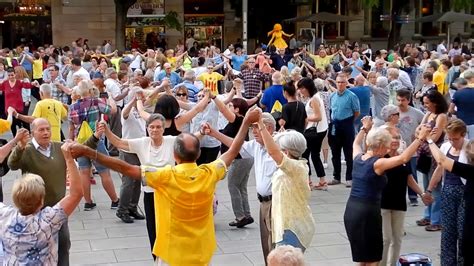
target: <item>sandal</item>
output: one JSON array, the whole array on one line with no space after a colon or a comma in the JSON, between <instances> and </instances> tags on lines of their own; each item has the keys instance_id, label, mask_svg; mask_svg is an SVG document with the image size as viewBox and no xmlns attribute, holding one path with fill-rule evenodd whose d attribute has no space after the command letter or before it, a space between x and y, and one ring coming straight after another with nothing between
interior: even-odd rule
<instances>
[{"instance_id":1,"label":"sandal","mask_svg":"<svg viewBox=\"0 0 474 266\"><path fill-rule=\"evenodd\" d=\"M427 225L425 228L426 231L433 232L442 230L442 229L441 225Z\"/></svg>"},{"instance_id":2,"label":"sandal","mask_svg":"<svg viewBox=\"0 0 474 266\"><path fill-rule=\"evenodd\" d=\"M322 182L320 181L318 184L312 187L312 190L320 190L327 191L328 189L328 185L326 181Z\"/></svg>"},{"instance_id":3,"label":"sandal","mask_svg":"<svg viewBox=\"0 0 474 266\"><path fill-rule=\"evenodd\" d=\"M416 220L416 224L419 226L429 226L431 224L429 219L425 218L422 219L417 221Z\"/></svg>"}]
</instances>

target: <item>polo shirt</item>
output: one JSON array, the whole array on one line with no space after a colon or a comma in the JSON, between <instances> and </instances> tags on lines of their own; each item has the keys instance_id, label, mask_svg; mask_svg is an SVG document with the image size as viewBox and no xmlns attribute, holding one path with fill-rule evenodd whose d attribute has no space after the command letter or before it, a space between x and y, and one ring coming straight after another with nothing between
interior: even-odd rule
<instances>
[{"instance_id":1,"label":"polo shirt","mask_svg":"<svg viewBox=\"0 0 474 266\"><path fill-rule=\"evenodd\" d=\"M262 104L265 105L265 112L271 112L273 108L277 101L281 104L279 105L282 106L287 103L286 99L283 95L283 85L272 85L272 86L265 90L261 101ZM275 110L280 112L283 110L279 109L281 110Z\"/></svg>"},{"instance_id":2,"label":"polo shirt","mask_svg":"<svg viewBox=\"0 0 474 266\"><path fill-rule=\"evenodd\" d=\"M161 168L146 166L141 166L143 182L155 189L154 198L159 204L155 205L156 221L157 234L153 250L153 254L159 257L170 265L208 265L216 248L216 243L213 212L213 199L217 181L224 179L227 169L225 164L222 160L218 159L212 163L199 165L195 163L186 163L173 166L169 165Z\"/></svg>"},{"instance_id":3,"label":"polo shirt","mask_svg":"<svg viewBox=\"0 0 474 266\"><path fill-rule=\"evenodd\" d=\"M51 141L61 142L61 128L62 120L66 120L68 113L67 109L63 105L62 103L54 99L44 99L39 101L36 105L34 110L32 116L36 118L43 118L47 120L50 124L51 128Z\"/></svg>"},{"instance_id":4,"label":"polo shirt","mask_svg":"<svg viewBox=\"0 0 474 266\"><path fill-rule=\"evenodd\" d=\"M360 103L358 97L352 92L346 89L342 94L335 92L330 96L331 116L332 120L343 120L353 116L355 112L360 112Z\"/></svg>"},{"instance_id":5,"label":"polo shirt","mask_svg":"<svg viewBox=\"0 0 474 266\"><path fill-rule=\"evenodd\" d=\"M348 89L352 92L357 96L359 100L361 116L369 115L370 109L370 102L371 92L370 87L366 86L358 86Z\"/></svg>"}]
</instances>

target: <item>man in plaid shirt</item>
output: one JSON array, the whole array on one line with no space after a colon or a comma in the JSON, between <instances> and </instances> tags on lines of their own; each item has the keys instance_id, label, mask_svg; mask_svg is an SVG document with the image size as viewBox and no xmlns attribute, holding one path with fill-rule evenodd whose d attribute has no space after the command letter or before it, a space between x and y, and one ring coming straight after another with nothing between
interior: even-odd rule
<instances>
[{"instance_id":1,"label":"man in plaid shirt","mask_svg":"<svg viewBox=\"0 0 474 266\"><path fill-rule=\"evenodd\" d=\"M71 89L66 87L66 83L59 74L59 67L56 65L52 65L54 66L49 66L47 69L49 73L50 77L50 80L44 82L50 84L52 88L52 95L53 99L57 100L66 105L69 103L69 94L70 94L72 90Z\"/></svg>"},{"instance_id":2,"label":"man in plaid shirt","mask_svg":"<svg viewBox=\"0 0 474 266\"><path fill-rule=\"evenodd\" d=\"M77 139L82 122L86 121L94 132L96 128L96 123L100 120L101 114L110 115L116 112L116 104L110 96L107 103L103 99L99 98L91 97L91 92L93 85L90 80L84 80L79 82L77 87L78 93L81 97L78 101L70 106L68 119L70 123L70 127L69 138L73 140ZM111 209L117 209L119 202L110 173L109 169L86 157L79 157L77 160L82 180L85 204L84 205L84 211L89 211L96 207L96 205L92 200L90 188L90 172L92 164L93 163L101 178L103 187L112 201L111 205ZM104 138L97 139L97 152L107 155L109 155L104 142Z\"/></svg>"},{"instance_id":3,"label":"man in plaid shirt","mask_svg":"<svg viewBox=\"0 0 474 266\"><path fill-rule=\"evenodd\" d=\"M241 71L238 77L244 81L245 98L250 99L256 97L259 93L261 91L262 85L269 77L268 75L262 72L257 68L255 66L256 62L255 58L249 58L247 62L248 67Z\"/></svg>"}]
</instances>

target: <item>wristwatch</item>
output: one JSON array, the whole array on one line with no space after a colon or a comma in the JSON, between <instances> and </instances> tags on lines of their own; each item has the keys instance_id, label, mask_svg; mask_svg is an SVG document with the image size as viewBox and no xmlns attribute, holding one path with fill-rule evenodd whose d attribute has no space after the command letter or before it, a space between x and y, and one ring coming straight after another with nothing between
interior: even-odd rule
<instances>
[{"instance_id":1,"label":"wristwatch","mask_svg":"<svg viewBox=\"0 0 474 266\"><path fill-rule=\"evenodd\" d=\"M435 142L431 139L427 139L427 142L429 145L434 143Z\"/></svg>"}]
</instances>

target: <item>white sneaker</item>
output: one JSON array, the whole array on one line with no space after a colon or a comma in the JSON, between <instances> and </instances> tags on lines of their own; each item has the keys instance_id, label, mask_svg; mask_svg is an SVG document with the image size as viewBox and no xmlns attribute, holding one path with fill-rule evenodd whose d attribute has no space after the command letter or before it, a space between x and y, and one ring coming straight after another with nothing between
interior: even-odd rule
<instances>
[{"instance_id":1,"label":"white sneaker","mask_svg":"<svg viewBox=\"0 0 474 266\"><path fill-rule=\"evenodd\" d=\"M346 181L346 188L348 188L352 187L352 181Z\"/></svg>"},{"instance_id":2,"label":"white sneaker","mask_svg":"<svg viewBox=\"0 0 474 266\"><path fill-rule=\"evenodd\" d=\"M328 164L327 163L323 163L323 168L326 169L328 168Z\"/></svg>"},{"instance_id":3,"label":"white sneaker","mask_svg":"<svg viewBox=\"0 0 474 266\"><path fill-rule=\"evenodd\" d=\"M345 160L341 160L341 164L344 165L346 165L346 161Z\"/></svg>"}]
</instances>

